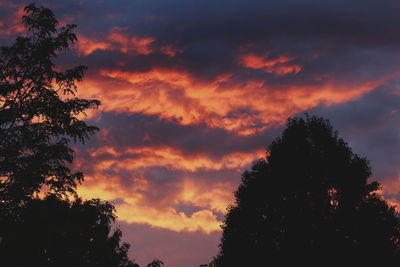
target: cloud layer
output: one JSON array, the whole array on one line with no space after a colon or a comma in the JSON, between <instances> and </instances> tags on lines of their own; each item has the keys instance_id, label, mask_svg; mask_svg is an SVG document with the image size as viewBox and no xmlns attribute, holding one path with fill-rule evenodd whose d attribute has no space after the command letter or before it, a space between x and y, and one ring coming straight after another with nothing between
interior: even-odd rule
<instances>
[{"instance_id":1,"label":"cloud layer","mask_svg":"<svg viewBox=\"0 0 400 267\"><path fill-rule=\"evenodd\" d=\"M197 266L208 261L215 253L219 235L219 228L226 206L231 203L242 172L254 160L265 155L265 148L281 131L288 117L308 112L326 117L357 152L371 159L374 177L382 183L384 196L394 204L400 201L399 151L400 96L399 83L400 38L398 34L400 2L393 0L333 1L289 0L271 1L241 0L203 1L153 0L73 1L38 1L51 8L62 23L76 23L79 41L69 52L56 59L59 65L66 68L80 64L88 65L89 70L79 88L80 96L99 99L103 104L98 111L89 113L88 119L102 129L85 147L77 147L75 168L85 171L86 178L78 193L86 197L101 197L114 203L128 239L132 241L140 259L147 260L155 239L159 242L158 251L168 266ZM0 42L7 44L22 31L19 21L25 1L4 1L0 2ZM196 248L197 254L186 258L175 256L180 246ZM164 242L167 237L175 240L173 244ZM152 239L143 238L144 232Z\"/></svg>"}]
</instances>

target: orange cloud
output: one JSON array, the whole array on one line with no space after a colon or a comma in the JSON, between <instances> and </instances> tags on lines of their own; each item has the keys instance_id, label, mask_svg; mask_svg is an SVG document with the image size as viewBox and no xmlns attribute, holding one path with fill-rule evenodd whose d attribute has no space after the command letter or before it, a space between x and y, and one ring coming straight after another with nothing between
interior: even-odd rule
<instances>
[{"instance_id":1,"label":"orange cloud","mask_svg":"<svg viewBox=\"0 0 400 267\"><path fill-rule=\"evenodd\" d=\"M178 122L182 125L204 124L211 128L216 126L241 135L251 135L269 128L282 125L288 117L321 104L330 105L353 100L383 84L389 78L399 74L394 73L376 80L362 81L336 81L334 76L326 75L318 77L309 84L270 85L263 80L248 80L240 81L235 73L225 73L212 80L200 80L185 70L177 68L155 68L142 72L126 71L119 69L101 69L98 77L89 77L81 84L79 93L82 97L99 99L103 103L99 112L140 113ZM87 149L89 160L78 157L77 168L84 170L90 166L86 181L78 190L79 194L87 198L100 196L107 200L123 199L123 203L116 204L118 219L131 223L142 223L175 231L201 231L207 233L219 231L220 222L215 214L224 213L227 205L233 201L233 193L239 181L220 182L207 179L207 184L197 177L201 171L214 171L229 170L235 172L239 178L244 167L257 158L264 155L264 151L254 151L250 153L232 153L219 158L212 158L205 154L188 155L177 149L167 146L126 148L118 150L110 146ZM242 62L247 68L258 69L278 75L297 73L302 68L292 64L293 58L281 57L271 59L266 56L262 57L244 58ZM184 173L176 181L173 177L163 182L162 191L152 177L146 176L146 170L159 168ZM118 44L117 48L127 47L131 40L130 35L113 35L113 42L104 42L113 45ZM176 205L187 205L196 207L196 211L190 215L180 212ZM106 128L99 137L109 141L110 137ZM142 137L149 140L150 136Z\"/></svg>"},{"instance_id":2,"label":"orange cloud","mask_svg":"<svg viewBox=\"0 0 400 267\"><path fill-rule=\"evenodd\" d=\"M146 179L135 178L134 186L128 187L119 184L115 181L119 181L118 177L107 176L96 173L96 176L86 176L87 182L78 187L78 194L82 197L87 199L100 197L103 199L110 201L123 198L123 203L115 203L118 219L130 223L144 223L156 227L165 228L174 231L201 231L208 233L220 230L219 225L222 223L217 218L213 211L225 211L225 207L231 202L233 197L231 193L228 194L220 189L216 190L209 184L211 191L203 192L208 188L203 186L201 190L184 187L181 192L167 199L163 199L164 205L152 205L147 200L145 194L152 190ZM181 203L195 205L202 208L190 215L177 211L173 206ZM187 201L187 197L192 195L194 191L197 192L195 198ZM222 188L233 188L233 184ZM215 195L211 197L213 191Z\"/></svg>"},{"instance_id":3,"label":"orange cloud","mask_svg":"<svg viewBox=\"0 0 400 267\"><path fill-rule=\"evenodd\" d=\"M124 32L125 29L118 27L113 27L109 32L106 37L108 41L118 43L118 49L123 53L127 53L133 51L138 54L145 55L152 53L154 51L151 47L151 44L156 40L148 37L142 38L136 37Z\"/></svg>"},{"instance_id":4,"label":"orange cloud","mask_svg":"<svg viewBox=\"0 0 400 267\"><path fill-rule=\"evenodd\" d=\"M102 199L108 200L123 199L123 203L116 204L118 219L131 223L144 223L156 227L160 227L175 231L201 231L208 233L220 230L219 226L221 223L213 212L225 213L227 205L233 201L233 192L236 186L236 181L226 182L194 179L193 174L198 170L212 170L233 169L239 176L244 166L249 164L255 159L264 155L263 150L246 153L232 153L218 159L212 159L204 155L184 155L179 151L168 147L148 148L128 148L122 151L118 151L111 147L101 147L94 149L89 149L89 158L81 158L79 148L75 168L80 169L90 168L90 174L85 177L85 184L78 186L78 194L85 198L92 198L101 196ZM162 166L169 170L182 170L186 174L182 179L170 180L167 185L163 183L163 191L167 187L173 188L173 192L165 195L160 199L155 200L149 196L156 190L158 185L151 181L145 174L145 169L154 166ZM178 211L174 206L181 204L194 206L200 209L189 215ZM117 170L122 170L127 173L131 173L131 177L121 177L113 173L118 173Z\"/></svg>"},{"instance_id":5,"label":"orange cloud","mask_svg":"<svg viewBox=\"0 0 400 267\"><path fill-rule=\"evenodd\" d=\"M396 177L387 177L384 179L380 179L381 189L377 193L383 196L384 198L390 205L395 206L396 211L400 213L400 200L392 196L400 193L400 172L398 172ZM389 196L387 195L393 195L391 196L387 197Z\"/></svg>"},{"instance_id":6,"label":"orange cloud","mask_svg":"<svg viewBox=\"0 0 400 267\"><path fill-rule=\"evenodd\" d=\"M102 41L94 40L93 40L82 35L79 35L78 38L79 42L78 43L78 49L80 54L84 56L86 56L92 53L97 50L112 50L114 49L110 43Z\"/></svg>"},{"instance_id":7,"label":"orange cloud","mask_svg":"<svg viewBox=\"0 0 400 267\"><path fill-rule=\"evenodd\" d=\"M96 175L96 178L88 176L87 179L92 181L92 183L86 183L78 187L78 194L82 197L87 199L100 197L108 201L123 198L123 203L116 204L117 214L119 220L129 223L142 223L175 231L202 231L206 233L219 230L219 222L211 210L204 209L196 212L189 216L181 212L176 211L173 207L167 206L162 208L158 207L153 207L142 201L144 192L139 190L147 186L145 181L143 184L137 183L131 188L125 188L121 185L117 184L116 181L119 181L118 177L100 176Z\"/></svg>"},{"instance_id":8,"label":"orange cloud","mask_svg":"<svg viewBox=\"0 0 400 267\"><path fill-rule=\"evenodd\" d=\"M286 121L287 117L321 104L330 105L352 100L372 90L383 83L389 77L384 77L371 81L349 82L345 84L335 81L331 78L327 78L315 84L307 85L300 85L270 86L261 80L251 80L235 83L231 82L233 74L224 74L209 82L199 81L187 72L180 70L156 68L146 72L132 72L117 70L101 70L99 74L106 78L99 81L95 79L86 79L82 86L82 93L83 97L99 98L102 102L102 111L125 112L137 112L152 115L156 115L164 119L174 119L185 125L204 123L210 127L217 127L226 129L242 135L250 135L274 126L279 126Z\"/></svg>"},{"instance_id":9,"label":"orange cloud","mask_svg":"<svg viewBox=\"0 0 400 267\"><path fill-rule=\"evenodd\" d=\"M16 11L8 17L3 20L0 20L0 34L3 35L7 36L11 35L18 34L25 32L25 29L21 22L22 20L22 16L24 15L24 11L23 6L18 6L20 5L10 3L6 1L0 1L0 6L5 7L12 8Z\"/></svg>"},{"instance_id":10,"label":"orange cloud","mask_svg":"<svg viewBox=\"0 0 400 267\"><path fill-rule=\"evenodd\" d=\"M226 182L212 183L212 187L202 184L197 184L195 179L186 179L183 184L183 188L182 192L178 196L181 203L187 203L217 211L225 214L228 204L232 203L233 199L233 193L236 189L237 184ZM238 173L238 178L240 175ZM207 188L207 190L204 189Z\"/></svg>"},{"instance_id":11,"label":"orange cloud","mask_svg":"<svg viewBox=\"0 0 400 267\"><path fill-rule=\"evenodd\" d=\"M394 195L398 193L400 193L400 172L399 174L398 172L397 177L392 177L384 179L380 182L382 187L382 194L389 194Z\"/></svg>"},{"instance_id":12,"label":"orange cloud","mask_svg":"<svg viewBox=\"0 0 400 267\"><path fill-rule=\"evenodd\" d=\"M169 169L182 170L192 172L199 170L211 170L234 169L238 168L240 169L249 164L255 159L264 156L265 152L264 149L255 151L249 153L239 152L228 154L218 159L209 158L207 155L184 155L181 151L168 147L154 147L128 148L122 151L118 151L112 147L97 147L99 148L88 149L89 154L93 161L97 162L94 168L98 171L102 171L111 168L121 168L127 170L131 170L155 166L163 166Z\"/></svg>"},{"instance_id":13,"label":"orange cloud","mask_svg":"<svg viewBox=\"0 0 400 267\"><path fill-rule=\"evenodd\" d=\"M221 224L211 210L207 209L203 209L195 212L189 216L182 212L180 212L170 206L158 207L153 207L142 202L143 194L136 188L122 188L112 184L113 177L104 177L100 181L97 176L95 185L88 186L87 184L81 185L78 189L78 194L82 197L87 199L101 197L106 200L113 200L123 197L124 202L120 204L116 204L117 214L119 220L129 223L138 223L147 224L156 227L165 228L174 231L201 231L207 233L220 230L219 225ZM86 177L91 180L95 180L91 177ZM140 187L136 183L134 187ZM179 202L176 198L175 202Z\"/></svg>"},{"instance_id":14,"label":"orange cloud","mask_svg":"<svg viewBox=\"0 0 400 267\"><path fill-rule=\"evenodd\" d=\"M225 190L233 188L233 185L225 186L217 185L217 189L210 185L210 191L206 191L206 187L202 186L202 189L195 187L195 189L184 187L181 192L165 201L170 205L157 206L153 206L144 201L146 190L151 190L144 179L141 185L138 181L130 188L117 184L118 178L96 174L96 178L91 176L85 178L96 183L85 183L78 187L78 194L82 197L88 199L100 197L103 199L110 201L117 199L123 198L123 203L115 203L118 219L130 223L143 223L156 227L165 228L174 231L201 231L207 233L220 230L219 226L222 222L218 220L213 211L225 212L225 207L234 199L230 190L228 194ZM195 205L202 208L190 215L178 211L172 206L181 203ZM187 197L192 195L196 191L195 197L188 201Z\"/></svg>"},{"instance_id":15,"label":"orange cloud","mask_svg":"<svg viewBox=\"0 0 400 267\"><path fill-rule=\"evenodd\" d=\"M220 230L219 226L221 223L213 212L214 207L219 211L225 208L228 203L232 201L232 193L227 200L224 198L226 194L218 195L219 191L211 189L207 196L203 196L200 191L196 193L196 198L191 200L190 202L186 201L185 197L192 192L185 187L181 193L168 200L170 205L158 206L153 206L143 200L147 191L143 190L151 190L148 185L145 179L141 182L139 177L132 187L128 187L115 183L119 181L118 177L102 176L96 173L96 178L89 176L85 178L93 182L85 183L77 188L78 194L82 197L88 199L100 197L109 201L123 198L123 203L115 203L118 219L130 223L143 223L156 227L165 228L174 231L201 231L207 233ZM190 215L177 211L172 205L182 203L202 204L207 201L201 209ZM218 200L213 200L208 196L214 191Z\"/></svg>"},{"instance_id":16,"label":"orange cloud","mask_svg":"<svg viewBox=\"0 0 400 267\"><path fill-rule=\"evenodd\" d=\"M79 41L77 45L78 53L81 55L86 56L92 53L97 50L102 50L119 51L123 53L132 53L144 55L150 54L155 51L151 48L151 44L155 41L153 38L149 38L129 37L128 35L117 32L113 32L108 34L105 38L90 38L82 35L78 35Z\"/></svg>"},{"instance_id":17,"label":"orange cloud","mask_svg":"<svg viewBox=\"0 0 400 267\"><path fill-rule=\"evenodd\" d=\"M263 55L259 55L252 53L244 54L239 56L239 64L240 64L247 68L256 69L261 69L268 73L273 73L280 76L290 74L296 74L301 71L302 67L297 64L290 63L294 58L283 56L271 59L268 59L268 53Z\"/></svg>"},{"instance_id":18,"label":"orange cloud","mask_svg":"<svg viewBox=\"0 0 400 267\"><path fill-rule=\"evenodd\" d=\"M95 36L90 37L80 34L78 37L79 41L77 44L77 50L79 55L86 56L97 50L103 50L118 51L125 54L130 54L147 55L155 52L159 52L168 56L173 57L182 52L182 49L169 45L165 45L158 48L152 46L156 43L156 39L149 37L143 37L135 36L128 32L126 27L113 27L106 33L99 33Z\"/></svg>"},{"instance_id":19,"label":"orange cloud","mask_svg":"<svg viewBox=\"0 0 400 267\"><path fill-rule=\"evenodd\" d=\"M160 51L164 54L165 54L171 57L175 57L176 55L177 54L182 52L182 50L178 48L174 47L170 45L165 45L160 48Z\"/></svg>"}]
</instances>

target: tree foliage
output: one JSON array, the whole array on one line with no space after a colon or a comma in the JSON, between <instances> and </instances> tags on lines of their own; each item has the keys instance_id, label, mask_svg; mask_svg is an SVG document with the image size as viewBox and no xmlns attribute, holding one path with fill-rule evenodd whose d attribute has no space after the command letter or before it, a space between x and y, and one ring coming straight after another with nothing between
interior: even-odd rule
<instances>
[{"instance_id":1,"label":"tree foliage","mask_svg":"<svg viewBox=\"0 0 400 267\"><path fill-rule=\"evenodd\" d=\"M25 36L19 37L10 47L0 47L0 200L22 200L28 198L46 186L49 193L61 195L67 193L74 193L77 182L81 182L83 178L82 172L72 173L67 164L73 161L73 151L70 146L71 140L82 142L97 130L97 127L90 126L77 117L87 110L99 106L99 100L88 100L76 97L76 82L81 81L86 67L80 66L62 71L58 70L53 61L62 52L68 49L77 39L73 31L76 25L68 25L58 28L58 23L54 15L49 9L42 7L37 7L33 4L26 7L22 22L27 31Z\"/></svg>"},{"instance_id":2,"label":"tree foliage","mask_svg":"<svg viewBox=\"0 0 400 267\"><path fill-rule=\"evenodd\" d=\"M77 97L77 82L81 81L86 67L80 66L62 71L54 65L54 59L62 52L68 49L77 39L73 31L76 25L67 25L60 28L54 15L49 9L32 5L26 7L22 20L27 31L25 35L17 38L12 46L0 48L0 241L0 265L6 267L23 267L27 266L60 267L140 267L127 257L129 245L121 242L122 232L118 229L110 230L115 218L114 208L110 203L97 199L82 202L75 192L76 185L83 180L83 174L79 172L73 173L67 165L73 161L73 152L71 142L83 142L99 128L88 125L79 117L89 109L96 108L100 103L96 100L88 100ZM45 197L39 197L40 193L45 193ZM74 201L68 199L72 196Z\"/></svg>"},{"instance_id":3,"label":"tree foliage","mask_svg":"<svg viewBox=\"0 0 400 267\"><path fill-rule=\"evenodd\" d=\"M400 241L399 219L394 207L387 204L376 191L381 187L377 182L368 182L371 172L368 160L355 154L344 140L340 138L329 122L321 118L307 116L303 118L293 118L288 120L288 124L281 137L275 140L267 149L267 158L256 161L250 170L242 174L242 182L235 194L235 204L229 207L224 223L219 255L214 260L211 266L266 266L273 262L280 262L281 266L296 259L297 264L318 264L322 266L333 263L358 262L357 266L374 262L386 263L399 262L400 250Z\"/></svg>"},{"instance_id":4,"label":"tree foliage","mask_svg":"<svg viewBox=\"0 0 400 267\"><path fill-rule=\"evenodd\" d=\"M148 267L162 267L163 264L164 266L164 262L158 259L155 259L146 266Z\"/></svg>"},{"instance_id":5,"label":"tree foliage","mask_svg":"<svg viewBox=\"0 0 400 267\"><path fill-rule=\"evenodd\" d=\"M0 244L1 258L1 266L20 267L28 266L69 267L73 266L88 267L140 267L126 256L130 245L126 243L120 244L122 233L118 228L111 232L111 226L115 219L114 208L110 203L96 199L88 201L83 201L79 198L74 201L63 200L54 195L43 199L32 199L19 209L17 218L14 213L12 218L3 218L2 228L8 229L2 235L2 240Z\"/></svg>"}]
</instances>

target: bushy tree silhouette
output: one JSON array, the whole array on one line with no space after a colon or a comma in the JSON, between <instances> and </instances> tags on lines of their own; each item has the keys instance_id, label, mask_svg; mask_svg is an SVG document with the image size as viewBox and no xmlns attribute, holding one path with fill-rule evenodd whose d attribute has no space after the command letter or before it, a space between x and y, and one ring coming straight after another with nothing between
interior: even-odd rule
<instances>
[{"instance_id":1,"label":"bushy tree silhouette","mask_svg":"<svg viewBox=\"0 0 400 267\"><path fill-rule=\"evenodd\" d=\"M1 226L7 229L2 236L0 247L1 254L0 265L6 267L45 266L69 267L73 266L86 267L140 267L127 257L129 247L127 243L120 244L122 232L118 229L111 231L111 226L115 219L113 206L107 202L97 199L86 201L79 199L72 201L63 200L54 195L43 199L32 199L19 209L18 218L11 217Z\"/></svg>"},{"instance_id":2,"label":"bushy tree silhouette","mask_svg":"<svg viewBox=\"0 0 400 267\"><path fill-rule=\"evenodd\" d=\"M235 194L236 201L229 209L224 222L219 254L209 266L269 266L274 262L279 264L274 266L288 266L290 262L295 261L298 266L323 266L356 262L358 267L373 262L399 264L400 248L399 218L393 207L389 205L375 192L380 186L377 182L367 183L371 173L368 159L355 155L345 141L340 138L326 119L308 116L304 118L290 118L281 138L276 139L267 149L267 159L255 161L250 171L244 172L241 184Z\"/></svg>"},{"instance_id":3,"label":"bushy tree silhouette","mask_svg":"<svg viewBox=\"0 0 400 267\"><path fill-rule=\"evenodd\" d=\"M60 72L55 66L53 62L57 55L70 47L77 39L73 31L76 25L67 25L57 29L58 23L54 15L49 9L42 7L37 7L33 4L26 7L22 22L28 31L24 37L18 37L13 45L0 48L0 201L7 201L12 200L20 201L31 197L35 192L39 192L43 186L47 187L49 193L61 195L65 193L74 193L76 183L82 181L83 176L80 172L72 173L66 164L73 161L73 152L70 146L71 139L82 142L97 130L95 126L90 126L77 117L86 110L97 107L100 101L82 99L75 96L76 82L81 80L86 67L80 66Z\"/></svg>"}]
</instances>

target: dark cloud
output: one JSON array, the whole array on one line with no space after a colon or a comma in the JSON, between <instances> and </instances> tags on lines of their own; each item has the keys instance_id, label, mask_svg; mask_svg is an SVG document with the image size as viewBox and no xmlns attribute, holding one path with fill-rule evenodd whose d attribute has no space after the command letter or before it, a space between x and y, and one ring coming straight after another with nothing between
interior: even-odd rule
<instances>
[{"instance_id":1,"label":"dark cloud","mask_svg":"<svg viewBox=\"0 0 400 267\"><path fill-rule=\"evenodd\" d=\"M92 1L86 0L36 2L48 5L63 23L74 23L78 25L77 32L82 41L107 42L108 47L83 53L78 43L72 51L59 57L58 61L64 68L82 64L89 66L86 78L104 87L104 92L99 89L99 98L112 102L111 92L125 89L123 96L127 95L132 86L128 80L105 77L100 70L118 70L143 73L156 69L187 73L191 84L211 83L221 74L231 73L232 77L214 90L218 92L238 89L273 97L273 92L281 93L268 104L276 103L287 107L292 115L305 108L311 113L330 119L334 127L356 152L370 160L373 168L373 177L384 183L397 179L400 150L400 99L398 73L398 63L400 59L399 0L357 0L353 1L285 0L274 1L240 0L203 1L193 0L102 0ZM174 200L182 192L185 180L189 180L203 191L193 191L200 195L211 191L220 183L229 196L240 181L240 174L246 166L213 168L200 167L193 170L178 168L180 157L176 162L160 163L155 159L151 164L135 167L119 164L128 160L132 166L145 156L137 149L146 148L155 150L167 147L175 150L195 162L197 157L211 158L210 165L218 163L223 157L237 152L250 153L265 148L282 131L282 123L268 123L258 117L264 109L256 109L249 102L230 109L221 119L256 118L246 127L265 129L246 136L222 127L213 126L203 119L183 125L178 117L145 114L145 109L138 112L104 112L89 121L104 130L77 151L78 165L91 180L85 182L93 186L104 183L108 190L122 189L123 194L137 194L141 196L139 205L164 209L168 207L189 217L202 209L210 209L207 197L197 199L198 204ZM142 266L157 257L166 261L167 266L197 266L208 261L216 254L219 233L207 235L199 232L175 232L143 225L120 223L126 240L133 244L132 254ZM290 58L289 63L301 66L300 72L283 75L257 67L252 68L240 63L239 56L253 54L265 60L273 60L283 56ZM153 38L154 42L148 45L149 53L134 52L131 43L124 49L108 35L118 32L129 38ZM14 23L15 11L27 1L0 1L0 33L8 23ZM332 95L323 87L327 87L341 95L350 94L360 88L360 93L326 105ZM186 100L183 88L162 91L179 103ZM141 88L142 97L156 92L161 82ZM321 92L329 96L325 99L308 104L307 99ZM1 44L8 44L16 32L0 35ZM119 196L110 201L120 207L130 204ZM250 81L260 82L264 85L256 90L245 86ZM289 113L285 108L273 114L280 120ZM92 152L106 147L115 149L93 156ZM137 183L139 177L146 178L147 187L140 188ZM299 97L291 96L288 88L298 87ZM162 49L168 46L176 50L168 55ZM370 92L361 90L365 84L376 89ZM197 102L184 103L185 111ZM211 210L221 220L221 212ZM386 195L399 199L399 195L395 193ZM91 92L91 88L83 87L86 91Z\"/></svg>"},{"instance_id":2,"label":"dark cloud","mask_svg":"<svg viewBox=\"0 0 400 267\"><path fill-rule=\"evenodd\" d=\"M194 212L200 211L203 209L202 207L190 204L182 203L180 203L173 206L176 211L178 212L182 212L187 216L192 216Z\"/></svg>"},{"instance_id":3,"label":"dark cloud","mask_svg":"<svg viewBox=\"0 0 400 267\"><path fill-rule=\"evenodd\" d=\"M89 147L96 147L102 145L111 145L119 150L129 147L150 147L169 146L180 150L187 155L206 154L213 158L219 158L227 154L235 152L251 152L258 149L266 148L267 146L279 132L280 128L270 129L266 130L256 135L248 136L241 136L221 128L211 128L205 125L180 125L179 121L162 119L155 116L140 114L124 114L109 112L102 113L100 121L94 121L92 122L108 132L106 140L94 138L86 144Z\"/></svg>"},{"instance_id":4,"label":"dark cloud","mask_svg":"<svg viewBox=\"0 0 400 267\"><path fill-rule=\"evenodd\" d=\"M312 83L316 75L331 74L345 82L358 79L369 79L372 73L377 76L390 70L399 59L398 45L400 40L396 33L400 23L400 19L397 13L400 5L396 0L378 1L374 0L360 1L314 1L310 0L260 1L200 1L131 1L120 0L116 1L71 1L60 3L47 1L61 16L74 17L73 21L79 25L78 33L89 36L108 33L113 27L125 27L127 32L136 36L156 38L155 46L169 44L180 48L183 52L173 58L157 53L145 56L135 55L128 56L114 51L98 51L80 60L92 69L107 68L117 68L117 62L123 59L127 61L124 70L145 71L155 67L170 68L180 68L191 72L199 79L211 79L223 72L240 72L241 79L258 78L266 79L270 84L301 83ZM267 74L258 75L252 71L250 78L237 63L237 58L240 48L249 44L255 45L254 51L270 51L272 56L287 53L298 57L298 62L304 67L294 81L290 76L278 79ZM311 56L316 53L321 54L316 59Z\"/></svg>"},{"instance_id":5,"label":"dark cloud","mask_svg":"<svg viewBox=\"0 0 400 267\"><path fill-rule=\"evenodd\" d=\"M108 201L113 205L117 205L126 204L126 203L123 198L118 198Z\"/></svg>"},{"instance_id":6,"label":"dark cloud","mask_svg":"<svg viewBox=\"0 0 400 267\"><path fill-rule=\"evenodd\" d=\"M310 113L319 115L329 119L340 134L360 156L365 156L371 161L374 178L383 181L396 178L400 171L398 164L400 161L400 133L398 125L400 125L400 89L398 80L393 80L385 86L380 87L360 98L354 101L336 105L329 107L323 106L310 110Z\"/></svg>"}]
</instances>

